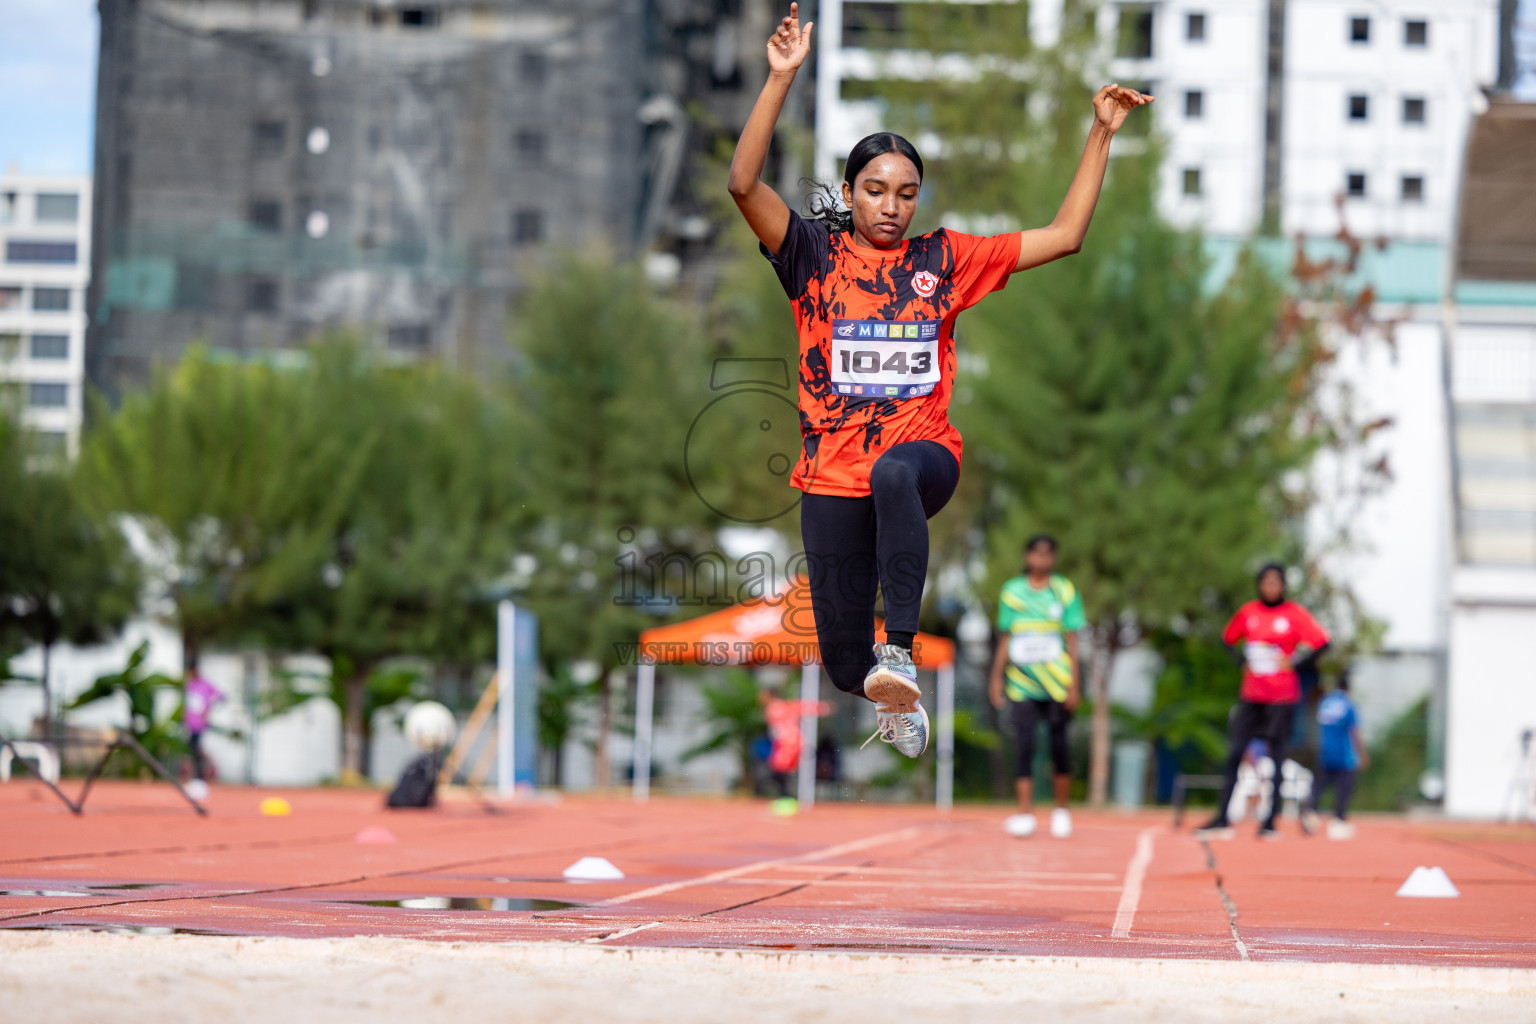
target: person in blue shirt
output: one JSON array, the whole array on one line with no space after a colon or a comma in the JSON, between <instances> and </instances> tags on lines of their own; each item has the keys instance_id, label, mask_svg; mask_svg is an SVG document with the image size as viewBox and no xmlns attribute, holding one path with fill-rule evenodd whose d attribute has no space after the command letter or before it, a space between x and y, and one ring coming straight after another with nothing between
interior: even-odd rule
<instances>
[{"instance_id":1,"label":"person in blue shirt","mask_svg":"<svg viewBox=\"0 0 1536 1024\"><path fill-rule=\"evenodd\" d=\"M1317 712L1319 731L1319 769L1303 820L1304 827L1309 834L1315 833L1318 820L1317 808L1324 791L1331 787L1335 790L1334 819L1328 823L1327 835L1331 839L1347 839L1353 837L1354 827L1347 819L1348 805L1359 771L1369 766L1369 754L1360 736L1358 714L1349 694L1349 678L1347 673L1341 673L1335 688L1320 700Z\"/></svg>"}]
</instances>

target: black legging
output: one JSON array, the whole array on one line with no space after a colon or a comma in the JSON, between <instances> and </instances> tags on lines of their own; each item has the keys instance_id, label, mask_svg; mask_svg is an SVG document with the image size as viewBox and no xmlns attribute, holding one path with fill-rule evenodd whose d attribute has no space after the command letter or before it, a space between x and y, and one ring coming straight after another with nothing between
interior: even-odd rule
<instances>
[{"instance_id":1,"label":"black legging","mask_svg":"<svg viewBox=\"0 0 1536 1024\"><path fill-rule=\"evenodd\" d=\"M1015 778L1020 779L1032 779L1036 745L1037 723L1042 717L1048 726L1052 765L1055 776L1071 774L1070 750L1068 728L1072 715L1065 705L1057 701L1027 699L1022 701L1011 701L1017 753Z\"/></svg>"},{"instance_id":2,"label":"black legging","mask_svg":"<svg viewBox=\"0 0 1536 1024\"><path fill-rule=\"evenodd\" d=\"M1287 741L1291 735L1296 705L1292 703L1280 704L1264 704L1242 700L1231 712L1229 718L1229 753L1224 772L1224 783L1216 811L1216 824L1228 823L1228 809L1235 787L1239 768L1246 750L1253 739L1265 739L1274 767L1270 812L1266 824L1271 826L1280 813L1283 775L1282 769Z\"/></svg>"},{"instance_id":3,"label":"black legging","mask_svg":"<svg viewBox=\"0 0 1536 1024\"><path fill-rule=\"evenodd\" d=\"M1357 771L1352 769L1337 769L1321 768L1316 776L1314 785L1308 801L1309 808L1314 812L1318 809L1325 791L1331 787L1335 792L1334 814L1340 821L1347 820L1348 806L1357 780Z\"/></svg>"},{"instance_id":4,"label":"black legging","mask_svg":"<svg viewBox=\"0 0 1536 1024\"><path fill-rule=\"evenodd\" d=\"M884 596L887 631L916 633L929 552L926 520L944 507L958 484L959 466L954 456L940 443L925 440L896 444L876 461L870 476L871 495L862 498L806 494L801 504L801 523L816 629L823 665L835 685L844 692L862 695L864 678L873 663L874 615L877 585Z\"/></svg>"},{"instance_id":5,"label":"black legging","mask_svg":"<svg viewBox=\"0 0 1536 1024\"><path fill-rule=\"evenodd\" d=\"M189 734L188 745L193 765L194 777L198 780L205 780L205 760L202 748L202 732L193 732Z\"/></svg>"}]
</instances>

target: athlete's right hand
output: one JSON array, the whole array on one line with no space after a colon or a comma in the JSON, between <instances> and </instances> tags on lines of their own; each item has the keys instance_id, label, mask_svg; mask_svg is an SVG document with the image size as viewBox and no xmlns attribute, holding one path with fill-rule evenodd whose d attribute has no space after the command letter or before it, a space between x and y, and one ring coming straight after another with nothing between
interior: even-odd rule
<instances>
[{"instance_id":1,"label":"athlete's right hand","mask_svg":"<svg viewBox=\"0 0 1536 1024\"><path fill-rule=\"evenodd\" d=\"M797 3L791 3L789 16L783 18L780 25L767 43L767 52L770 72L774 74L792 74L804 63L810 52L810 43L814 22L809 22L801 29Z\"/></svg>"},{"instance_id":2,"label":"athlete's right hand","mask_svg":"<svg viewBox=\"0 0 1536 1024\"><path fill-rule=\"evenodd\" d=\"M1001 679L995 678L990 681L989 688L989 695L992 705L998 710L1003 710L1005 705L1004 692L1003 684Z\"/></svg>"}]
</instances>

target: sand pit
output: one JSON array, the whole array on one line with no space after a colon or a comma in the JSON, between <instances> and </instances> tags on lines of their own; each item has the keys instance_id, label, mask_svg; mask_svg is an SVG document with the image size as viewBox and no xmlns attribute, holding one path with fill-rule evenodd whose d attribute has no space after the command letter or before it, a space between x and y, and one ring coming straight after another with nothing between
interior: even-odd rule
<instances>
[{"instance_id":1,"label":"sand pit","mask_svg":"<svg viewBox=\"0 0 1536 1024\"><path fill-rule=\"evenodd\" d=\"M687 1024L732 1020L866 1023L872 1019L1017 1023L1043 1014L1062 1022L1185 1021L1272 1021L1278 1016L1311 1021L1441 1021L1449 1014L1473 1014L1484 1024L1532 1020L1536 999L1536 974L1523 970L1370 965L1118 960L1099 958L978 958L606 948L587 945L456 943L377 938L308 939L126 935L81 931L12 931L0 933L0 1001L6 1021L46 1020L63 1024L109 1019L126 1024L183 1022L362 1021L378 1024L431 1021L627 1021Z\"/></svg>"}]
</instances>

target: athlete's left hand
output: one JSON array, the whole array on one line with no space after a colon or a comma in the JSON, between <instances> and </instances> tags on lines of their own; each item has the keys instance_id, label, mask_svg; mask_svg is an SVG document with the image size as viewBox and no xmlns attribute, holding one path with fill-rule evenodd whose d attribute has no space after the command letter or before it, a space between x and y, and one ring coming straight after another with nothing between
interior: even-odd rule
<instances>
[{"instance_id":1,"label":"athlete's left hand","mask_svg":"<svg viewBox=\"0 0 1536 1024\"><path fill-rule=\"evenodd\" d=\"M1075 680L1065 700L1064 704L1069 713L1075 712L1081 703L1081 687Z\"/></svg>"},{"instance_id":2,"label":"athlete's left hand","mask_svg":"<svg viewBox=\"0 0 1536 1024\"><path fill-rule=\"evenodd\" d=\"M1154 97L1112 83L1100 89L1093 99L1093 103L1097 123L1113 134L1119 129L1132 109L1153 102Z\"/></svg>"}]
</instances>

